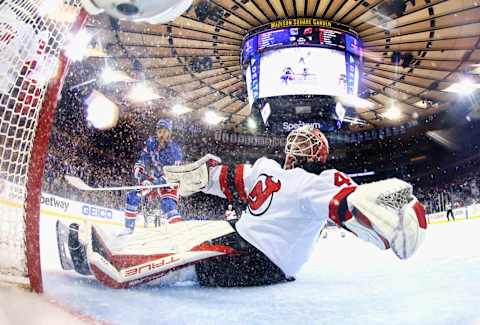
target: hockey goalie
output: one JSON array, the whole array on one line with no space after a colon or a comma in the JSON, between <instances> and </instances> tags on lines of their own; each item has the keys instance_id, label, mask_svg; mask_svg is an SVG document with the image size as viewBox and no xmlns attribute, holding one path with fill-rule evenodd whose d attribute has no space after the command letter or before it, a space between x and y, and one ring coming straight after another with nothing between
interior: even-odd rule
<instances>
[{"instance_id":1,"label":"hockey goalie","mask_svg":"<svg viewBox=\"0 0 480 325\"><path fill-rule=\"evenodd\" d=\"M283 168L271 159L261 158L252 165L241 164L233 165L222 164L219 158L208 155L193 164L165 167L165 174L169 182L178 184L180 195L187 196L200 191L222 197L229 201L243 200L247 207L239 221L185 221L170 225L165 233L143 231L121 238L110 236L96 226L71 224L69 228L59 225L58 231L60 253L64 269L74 268L78 273L95 276L97 280L112 288L126 288L145 283L162 284L188 280L195 281L203 286L219 286L226 287L268 285L292 280L309 258L320 233L328 220L383 250L390 250L401 259L407 259L416 251L422 242L427 226L423 205L412 195L412 185L395 178L358 186L345 174L334 169L323 169L329 153L328 142L320 130L304 125L288 134L285 150L286 157Z\"/></svg>"}]
</instances>

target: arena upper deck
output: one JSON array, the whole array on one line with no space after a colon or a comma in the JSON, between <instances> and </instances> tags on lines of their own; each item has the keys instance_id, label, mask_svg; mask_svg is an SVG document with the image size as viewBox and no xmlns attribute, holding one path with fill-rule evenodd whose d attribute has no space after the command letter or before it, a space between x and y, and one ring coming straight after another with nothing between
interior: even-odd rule
<instances>
[{"instance_id":1,"label":"arena upper deck","mask_svg":"<svg viewBox=\"0 0 480 325\"><path fill-rule=\"evenodd\" d=\"M158 101L167 105L180 101L193 108L192 118L198 118L205 109L213 108L228 117L226 127L233 127L243 121L250 113L240 63L240 53L242 40L247 33L258 26L283 19L292 19L300 17L331 20L345 24L356 30L364 43L365 52L363 81L365 88L361 94L374 104L373 108L357 109L358 116L374 127L397 124L449 108L458 95L444 90L468 76L478 81L480 70L480 5L476 0L427 0L423 1L381 0L214 0L210 1L195 1L192 7L179 18L167 25L153 25L112 20L103 15L90 18L88 29L95 32L98 45L85 62L103 67L105 62L128 73L132 78L138 78L139 70L165 98ZM393 101L401 111L403 117L395 121L387 119L382 115ZM124 93L112 91L111 96L121 101ZM140 110L143 104L136 104Z\"/></svg>"}]
</instances>

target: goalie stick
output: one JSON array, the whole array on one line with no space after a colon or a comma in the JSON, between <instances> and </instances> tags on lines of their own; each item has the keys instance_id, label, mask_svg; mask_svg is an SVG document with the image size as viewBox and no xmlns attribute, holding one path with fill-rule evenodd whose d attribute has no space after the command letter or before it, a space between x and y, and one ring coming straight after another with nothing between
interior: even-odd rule
<instances>
[{"instance_id":1,"label":"goalie stick","mask_svg":"<svg viewBox=\"0 0 480 325\"><path fill-rule=\"evenodd\" d=\"M109 187L92 187L87 184L81 179L78 177L68 175L64 175L65 178L69 184L78 189L84 191L116 191L133 190L152 189L170 187L175 187L179 185L175 183L170 183L155 185L143 185L131 186Z\"/></svg>"}]
</instances>

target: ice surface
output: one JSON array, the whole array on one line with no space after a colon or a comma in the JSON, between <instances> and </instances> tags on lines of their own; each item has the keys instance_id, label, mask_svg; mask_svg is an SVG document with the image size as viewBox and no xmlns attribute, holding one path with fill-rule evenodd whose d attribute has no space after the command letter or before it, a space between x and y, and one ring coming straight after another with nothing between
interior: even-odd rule
<instances>
[{"instance_id":1,"label":"ice surface","mask_svg":"<svg viewBox=\"0 0 480 325\"><path fill-rule=\"evenodd\" d=\"M64 303L60 303L44 295L40 296L18 288L0 288L0 325L25 325L29 324L40 325L85 325L95 323L95 319L91 317L85 317L72 310Z\"/></svg>"},{"instance_id":2,"label":"ice surface","mask_svg":"<svg viewBox=\"0 0 480 325\"><path fill-rule=\"evenodd\" d=\"M60 270L56 249L55 220L50 217L43 217L41 225L42 263L44 274L46 294L60 301L64 301L82 313L112 324L356 324L480 324L480 310L477 305L480 300L480 220L471 220L430 226L425 242L416 255L406 261L399 260L389 251L382 251L348 234L342 239L339 232L331 232L327 238L320 240L312 259L302 270L295 282L267 287L226 289L218 288L202 288L190 283L169 287L145 287L126 290L113 290L97 284L93 278L77 276L73 271L65 272Z\"/></svg>"}]
</instances>

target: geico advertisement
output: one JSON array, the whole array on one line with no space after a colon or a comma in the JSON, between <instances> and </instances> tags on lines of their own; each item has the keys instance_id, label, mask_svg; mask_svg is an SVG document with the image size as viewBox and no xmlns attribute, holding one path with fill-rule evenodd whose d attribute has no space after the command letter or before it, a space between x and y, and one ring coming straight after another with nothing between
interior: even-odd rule
<instances>
[{"instance_id":1,"label":"geico advertisement","mask_svg":"<svg viewBox=\"0 0 480 325\"><path fill-rule=\"evenodd\" d=\"M122 211L107 208L70 200L49 194L44 193L41 197L41 208L43 212L53 211L75 217L83 217L89 219L113 221L123 221L124 216Z\"/></svg>"},{"instance_id":2,"label":"geico advertisement","mask_svg":"<svg viewBox=\"0 0 480 325\"><path fill-rule=\"evenodd\" d=\"M72 214L79 215L83 216L87 218L107 220L123 220L123 213L120 211L92 205L80 202L71 201L72 206L70 210Z\"/></svg>"},{"instance_id":3,"label":"geico advertisement","mask_svg":"<svg viewBox=\"0 0 480 325\"><path fill-rule=\"evenodd\" d=\"M40 201L41 207L41 212L46 215L52 215L56 217L68 217L85 218L93 220L113 221L124 223L124 214L122 210L111 209L76 201L69 200L58 196L42 193ZM20 208L21 208L25 199L24 192L24 188L2 179L0 179L0 199L3 203L2 207L5 208L4 204ZM139 214L137 218L140 224L143 224L143 216Z\"/></svg>"},{"instance_id":4,"label":"geico advertisement","mask_svg":"<svg viewBox=\"0 0 480 325\"><path fill-rule=\"evenodd\" d=\"M107 220L115 220L123 217L123 213L121 211L88 204L80 202L68 200L60 197L49 194L42 194L41 199L41 208L44 209L54 210L60 212L70 215L86 217L87 218Z\"/></svg>"}]
</instances>

